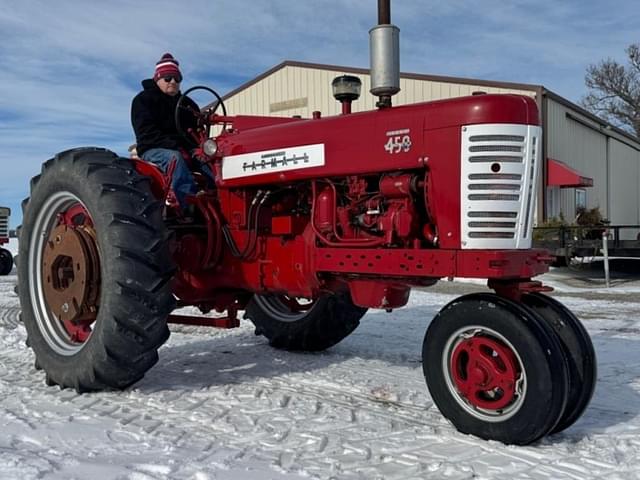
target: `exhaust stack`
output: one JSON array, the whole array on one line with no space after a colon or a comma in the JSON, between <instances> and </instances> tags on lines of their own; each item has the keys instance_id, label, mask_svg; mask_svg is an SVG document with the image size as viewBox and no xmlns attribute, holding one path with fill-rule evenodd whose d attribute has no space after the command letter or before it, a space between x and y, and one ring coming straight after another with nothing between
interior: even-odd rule
<instances>
[{"instance_id":1,"label":"exhaust stack","mask_svg":"<svg viewBox=\"0 0 640 480\"><path fill-rule=\"evenodd\" d=\"M378 0L378 25L369 30L370 40L370 69L371 85L370 92L380 98L376 104L377 108L386 108L391 107L391 97L400 91L399 80L400 75L399 60L399 28L391 24L390 17L390 0Z\"/></svg>"}]
</instances>

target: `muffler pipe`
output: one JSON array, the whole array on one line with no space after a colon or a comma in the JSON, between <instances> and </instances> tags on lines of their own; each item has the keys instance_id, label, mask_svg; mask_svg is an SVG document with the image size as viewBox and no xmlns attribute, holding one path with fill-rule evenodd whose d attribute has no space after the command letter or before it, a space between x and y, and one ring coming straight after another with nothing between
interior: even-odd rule
<instances>
[{"instance_id":1,"label":"muffler pipe","mask_svg":"<svg viewBox=\"0 0 640 480\"><path fill-rule=\"evenodd\" d=\"M399 80L400 75L399 60L399 28L390 23L390 0L378 0L378 25L369 30L370 40L370 67L371 85L370 92L379 98L376 107L385 108L391 107L391 97L400 91Z\"/></svg>"},{"instance_id":2,"label":"muffler pipe","mask_svg":"<svg viewBox=\"0 0 640 480\"><path fill-rule=\"evenodd\" d=\"M378 0L378 25L383 25L391 23L390 18L390 0Z\"/></svg>"}]
</instances>

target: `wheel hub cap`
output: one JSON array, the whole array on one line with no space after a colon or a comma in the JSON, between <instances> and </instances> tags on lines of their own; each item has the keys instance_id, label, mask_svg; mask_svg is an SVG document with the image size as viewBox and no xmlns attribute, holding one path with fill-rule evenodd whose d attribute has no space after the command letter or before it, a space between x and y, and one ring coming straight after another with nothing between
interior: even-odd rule
<instances>
[{"instance_id":1,"label":"wheel hub cap","mask_svg":"<svg viewBox=\"0 0 640 480\"><path fill-rule=\"evenodd\" d=\"M516 356L508 346L494 339L474 336L460 342L454 350L451 358L452 374L456 386L462 396L471 404L476 407L492 410L500 410L509 405L514 399L517 393L517 384L520 373Z\"/></svg>"},{"instance_id":2,"label":"wheel hub cap","mask_svg":"<svg viewBox=\"0 0 640 480\"><path fill-rule=\"evenodd\" d=\"M96 318L99 287L99 258L92 229L86 226L74 227L63 224L56 227L51 231L44 248L42 265L43 271L43 293L51 312L63 325L73 342L84 342L91 332L90 325Z\"/></svg>"}]
</instances>

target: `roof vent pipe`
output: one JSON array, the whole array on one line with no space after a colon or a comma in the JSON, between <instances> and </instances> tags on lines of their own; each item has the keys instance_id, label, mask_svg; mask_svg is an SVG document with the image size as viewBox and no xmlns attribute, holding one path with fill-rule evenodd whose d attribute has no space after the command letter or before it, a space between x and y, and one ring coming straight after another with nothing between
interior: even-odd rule
<instances>
[{"instance_id":1,"label":"roof vent pipe","mask_svg":"<svg viewBox=\"0 0 640 480\"><path fill-rule=\"evenodd\" d=\"M370 40L370 59L371 93L379 98L376 106L380 108L391 107L391 96L400 91L399 80L400 76L399 59L399 28L390 23L390 0L378 0L378 25L369 30Z\"/></svg>"}]
</instances>

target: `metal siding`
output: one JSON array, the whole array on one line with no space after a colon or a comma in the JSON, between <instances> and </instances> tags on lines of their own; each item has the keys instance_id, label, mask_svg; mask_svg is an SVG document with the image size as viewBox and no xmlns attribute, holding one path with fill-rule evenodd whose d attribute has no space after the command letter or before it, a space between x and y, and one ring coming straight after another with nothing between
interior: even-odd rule
<instances>
[{"instance_id":1,"label":"metal siding","mask_svg":"<svg viewBox=\"0 0 640 480\"><path fill-rule=\"evenodd\" d=\"M261 105L259 105L258 100L259 96L257 91L253 91L255 92L251 92L251 95L249 95L248 102L252 109L254 109L258 112L261 108Z\"/></svg>"},{"instance_id":2,"label":"metal siding","mask_svg":"<svg viewBox=\"0 0 640 480\"><path fill-rule=\"evenodd\" d=\"M640 176L640 152L615 139L609 138L609 156L610 160L609 169L610 207L610 215L615 224L640 224L640 195L638 187L638 180ZM624 240L631 240L636 238L637 231L629 231L621 230L620 237Z\"/></svg>"},{"instance_id":3,"label":"metal siding","mask_svg":"<svg viewBox=\"0 0 640 480\"><path fill-rule=\"evenodd\" d=\"M298 115L309 118L314 110L320 110L323 116L338 115L341 110L340 104L333 99L330 82L341 72L288 65L264 78L225 101L230 114L247 114L285 116ZM500 88L472 85L428 81L415 79L400 78L401 92L392 98L395 105L399 105L469 95L475 91L481 91L489 93L515 93L533 96L535 92L528 90L511 90ZM370 85L370 75L357 75L362 81L362 90L360 99L352 104L353 112L375 109L376 98L369 93ZM282 110L275 112L270 111L270 104L308 97L307 107Z\"/></svg>"},{"instance_id":4,"label":"metal siding","mask_svg":"<svg viewBox=\"0 0 640 480\"><path fill-rule=\"evenodd\" d=\"M302 76L303 72L299 69L292 69L291 76L291 82L292 84L289 90L289 94L294 98L301 98L306 95L306 92L303 92L302 83Z\"/></svg>"},{"instance_id":5,"label":"metal siding","mask_svg":"<svg viewBox=\"0 0 640 480\"><path fill-rule=\"evenodd\" d=\"M547 124L545 128L547 139L547 156L562 161L582 174L593 179L594 183L593 187L586 188L587 208L599 207L604 216L608 215L609 208L607 200L607 141L605 136L567 117L568 112L575 113L559 103L547 98ZM548 212L548 216L557 216L561 211L567 220L571 221L575 216L575 189L561 189L560 202L560 212Z\"/></svg>"}]
</instances>

